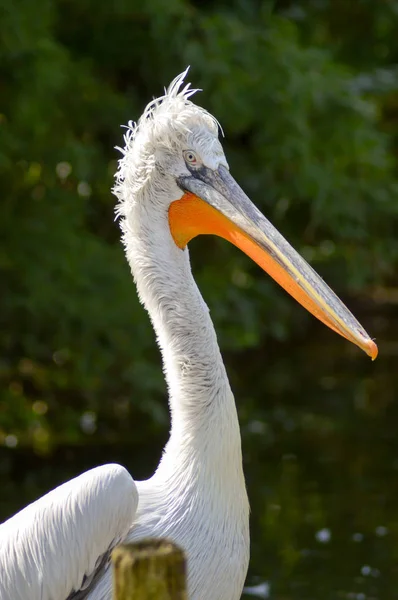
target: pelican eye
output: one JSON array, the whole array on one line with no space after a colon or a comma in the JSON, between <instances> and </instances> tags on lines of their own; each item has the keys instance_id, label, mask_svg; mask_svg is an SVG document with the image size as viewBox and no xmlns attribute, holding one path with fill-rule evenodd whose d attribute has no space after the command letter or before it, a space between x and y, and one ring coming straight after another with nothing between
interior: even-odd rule
<instances>
[{"instance_id":1,"label":"pelican eye","mask_svg":"<svg viewBox=\"0 0 398 600\"><path fill-rule=\"evenodd\" d=\"M197 156L196 153L191 150L185 150L183 153L184 158L187 163L193 166L195 166L199 164L199 161Z\"/></svg>"}]
</instances>

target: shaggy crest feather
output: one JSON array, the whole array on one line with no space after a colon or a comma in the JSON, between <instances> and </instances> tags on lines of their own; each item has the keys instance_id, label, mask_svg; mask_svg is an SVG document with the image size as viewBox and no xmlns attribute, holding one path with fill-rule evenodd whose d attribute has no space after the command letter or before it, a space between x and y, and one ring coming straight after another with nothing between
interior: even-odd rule
<instances>
[{"instance_id":1,"label":"shaggy crest feather","mask_svg":"<svg viewBox=\"0 0 398 600\"><path fill-rule=\"evenodd\" d=\"M116 182L112 192L118 197L119 202L115 209L116 217L125 215L127 208L123 205L131 196L131 192L135 194L142 190L150 179L151 175L156 163L155 150L173 151L183 136L190 132L192 127L198 128L202 127L213 132L216 137L219 128L222 134L221 124L209 112L190 101L190 97L201 90L192 88L189 82L182 88L189 66L185 71L176 77L165 91L164 95L149 102L138 122L129 121L124 138L125 148L116 147L123 155L118 164L118 169L115 176Z\"/></svg>"}]
</instances>

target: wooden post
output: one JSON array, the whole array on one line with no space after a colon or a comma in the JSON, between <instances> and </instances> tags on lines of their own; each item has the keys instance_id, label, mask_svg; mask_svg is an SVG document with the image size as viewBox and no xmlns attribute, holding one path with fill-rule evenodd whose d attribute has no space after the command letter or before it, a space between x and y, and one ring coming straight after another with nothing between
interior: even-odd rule
<instances>
[{"instance_id":1,"label":"wooden post","mask_svg":"<svg viewBox=\"0 0 398 600\"><path fill-rule=\"evenodd\" d=\"M149 539L118 547L112 552L113 572L113 600L187 600L186 581L186 569L185 558L182 550L169 540L161 539Z\"/></svg>"}]
</instances>

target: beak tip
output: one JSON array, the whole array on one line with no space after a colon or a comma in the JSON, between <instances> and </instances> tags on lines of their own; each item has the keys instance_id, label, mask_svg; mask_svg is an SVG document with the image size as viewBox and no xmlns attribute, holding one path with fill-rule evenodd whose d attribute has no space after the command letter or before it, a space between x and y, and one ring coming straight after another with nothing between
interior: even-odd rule
<instances>
[{"instance_id":1,"label":"beak tip","mask_svg":"<svg viewBox=\"0 0 398 600\"><path fill-rule=\"evenodd\" d=\"M369 340L366 345L366 352L371 358L373 362L377 357L378 353L378 348L376 344L373 340Z\"/></svg>"}]
</instances>

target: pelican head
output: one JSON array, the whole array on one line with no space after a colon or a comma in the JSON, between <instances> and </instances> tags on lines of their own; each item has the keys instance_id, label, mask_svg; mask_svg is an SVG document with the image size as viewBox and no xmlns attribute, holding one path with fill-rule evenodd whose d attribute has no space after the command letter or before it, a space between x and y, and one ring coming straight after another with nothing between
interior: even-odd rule
<instances>
[{"instance_id":1,"label":"pelican head","mask_svg":"<svg viewBox=\"0 0 398 600\"><path fill-rule=\"evenodd\" d=\"M218 138L219 126L217 120L205 110L195 105L189 98L197 91L184 84L185 71L173 81L163 97L153 100L147 107L138 124L130 123L125 138L125 146L116 179L115 193L119 199L118 214L127 216L133 204L139 202L148 217L162 221L164 229L182 253L190 240L200 234L216 234L237 246L278 282L286 291L316 317L333 330L362 349L374 360L378 354L377 346L355 318L335 294L254 205L231 176L222 146Z\"/></svg>"}]
</instances>

